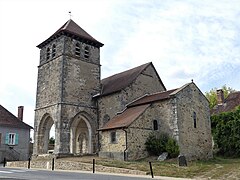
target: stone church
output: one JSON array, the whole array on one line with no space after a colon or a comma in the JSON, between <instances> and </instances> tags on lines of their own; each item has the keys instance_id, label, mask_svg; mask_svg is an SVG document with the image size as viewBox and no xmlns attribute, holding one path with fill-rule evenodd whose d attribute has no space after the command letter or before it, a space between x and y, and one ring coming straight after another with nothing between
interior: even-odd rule
<instances>
[{"instance_id":1,"label":"stone church","mask_svg":"<svg viewBox=\"0 0 240 180\"><path fill-rule=\"evenodd\" d=\"M34 130L34 150L33 152L35 156L48 153L48 147L49 131L54 123L55 129L55 145L53 153L57 156L63 156L85 154L93 154L97 153L100 157L105 157L123 160L132 160L146 157L148 155L144 145L148 136L153 133L165 132L177 140L180 149L180 153L190 159L204 159L212 157L212 149L211 128L209 108L209 103L203 94L194 82L187 83L181 87L170 90L166 89L156 70L151 62L147 63L103 79L101 77L100 48L104 45L95 39L79 26L74 21L70 19L52 35L47 39L37 46L40 50L40 63L38 67L38 73Z\"/></svg>"}]
</instances>

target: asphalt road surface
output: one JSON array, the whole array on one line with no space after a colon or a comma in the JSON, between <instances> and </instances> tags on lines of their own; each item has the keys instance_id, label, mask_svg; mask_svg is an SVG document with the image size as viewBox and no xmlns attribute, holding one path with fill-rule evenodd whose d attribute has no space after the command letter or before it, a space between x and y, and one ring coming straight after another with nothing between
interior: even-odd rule
<instances>
[{"instance_id":1,"label":"asphalt road surface","mask_svg":"<svg viewBox=\"0 0 240 180\"><path fill-rule=\"evenodd\" d=\"M123 175L105 174L86 172L81 172L73 171L75 172L63 171L52 171L48 170L30 169L9 168L5 167L0 167L0 180L147 180L152 179L151 176L142 176L144 177L138 176L134 176L128 175L130 176Z\"/></svg>"}]
</instances>

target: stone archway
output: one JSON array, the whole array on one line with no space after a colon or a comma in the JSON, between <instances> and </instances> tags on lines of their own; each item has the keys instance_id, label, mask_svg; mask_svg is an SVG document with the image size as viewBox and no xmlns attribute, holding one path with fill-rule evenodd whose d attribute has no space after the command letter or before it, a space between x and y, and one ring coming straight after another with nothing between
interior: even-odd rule
<instances>
[{"instance_id":1,"label":"stone archway","mask_svg":"<svg viewBox=\"0 0 240 180\"><path fill-rule=\"evenodd\" d=\"M49 136L51 127L53 126L54 122L52 118L49 114L45 114L42 118L40 122L37 136L37 150L38 154L44 154L48 153Z\"/></svg>"},{"instance_id":2,"label":"stone archway","mask_svg":"<svg viewBox=\"0 0 240 180\"><path fill-rule=\"evenodd\" d=\"M88 119L84 116L80 114L77 114L73 119L70 129L70 152L74 154L88 154L92 153L92 128L90 124Z\"/></svg>"}]
</instances>

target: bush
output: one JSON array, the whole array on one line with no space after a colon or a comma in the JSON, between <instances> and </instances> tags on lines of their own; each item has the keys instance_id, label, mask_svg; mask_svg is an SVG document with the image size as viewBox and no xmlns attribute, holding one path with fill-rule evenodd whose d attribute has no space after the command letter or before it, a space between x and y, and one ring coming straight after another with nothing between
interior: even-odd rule
<instances>
[{"instance_id":1,"label":"bush","mask_svg":"<svg viewBox=\"0 0 240 180\"><path fill-rule=\"evenodd\" d=\"M146 145L146 149L150 155L156 155L158 156L164 152L168 152L170 158L171 157L177 157L179 153L179 148L177 143L174 139L169 137L167 134L162 133L158 136L151 134L148 138L145 144Z\"/></svg>"},{"instance_id":2,"label":"bush","mask_svg":"<svg viewBox=\"0 0 240 180\"><path fill-rule=\"evenodd\" d=\"M229 157L235 157L240 156L240 108L238 107L235 111L231 112L227 112L216 115L211 116L212 128L212 133L215 144L218 149L218 154L221 155Z\"/></svg>"},{"instance_id":3,"label":"bush","mask_svg":"<svg viewBox=\"0 0 240 180\"><path fill-rule=\"evenodd\" d=\"M172 158L176 158L179 154L179 147L175 139L171 138L169 138L166 144L166 150L168 153L171 159Z\"/></svg>"}]
</instances>

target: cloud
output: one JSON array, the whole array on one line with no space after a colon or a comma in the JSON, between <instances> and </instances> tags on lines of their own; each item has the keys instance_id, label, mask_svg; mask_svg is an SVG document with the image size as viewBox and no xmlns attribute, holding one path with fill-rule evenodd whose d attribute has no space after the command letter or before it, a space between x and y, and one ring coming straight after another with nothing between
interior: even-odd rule
<instances>
[{"instance_id":1,"label":"cloud","mask_svg":"<svg viewBox=\"0 0 240 180\"><path fill-rule=\"evenodd\" d=\"M65 1L60 0L46 1L33 1L25 0L21 1L3 0L0 3L0 23L4 26L0 30L0 60L0 103L8 109L15 111L17 105L24 105L28 107L25 111L29 119L33 119L37 78L37 68L39 61L39 50L35 47L50 36L63 24L69 19L68 11L72 11L73 20L95 38L105 44L101 49L102 78L148 62L152 61L165 85L169 89L179 87L193 79L203 92L215 87L220 87L224 84L240 89L238 81L240 75L239 71L240 67L240 25L239 0L204 0L198 1L186 0L182 1L172 0L165 1L147 0L120 0L116 1L106 0L77 1L73 0ZM18 96L20 101L14 101ZM28 123L33 124L32 120Z\"/></svg>"}]
</instances>

